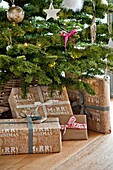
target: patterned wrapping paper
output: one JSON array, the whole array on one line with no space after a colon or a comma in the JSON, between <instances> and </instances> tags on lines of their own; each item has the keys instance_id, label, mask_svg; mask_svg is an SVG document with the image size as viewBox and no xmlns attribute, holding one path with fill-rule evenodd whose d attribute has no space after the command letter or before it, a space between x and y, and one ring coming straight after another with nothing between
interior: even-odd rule
<instances>
[{"instance_id":1,"label":"patterned wrapping paper","mask_svg":"<svg viewBox=\"0 0 113 170\"><path fill-rule=\"evenodd\" d=\"M13 117L14 118L20 118L22 114L32 115L36 114L36 112L43 117L47 117L49 115L71 115L73 114L72 110L68 96L66 88L63 88L62 92L63 93L59 94L59 91L55 90L53 93L53 95L51 98L51 92L48 86L38 86L34 87L29 87L26 99L22 99L22 93L21 88L12 88L12 90L8 100L9 102Z\"/></svg>"},{"instance_id":2,"label":"patterned wrapping paper","mask_svg":"<svg viewBox=\"0 0 113 170\"><path fill-rule=\"evenodd\" d=\"M59 118L59 122L61 126L62 141L63 140L83 140L88 139L87 123L86 115L59 115L58 118Z\"/></svg>"},{"instance_id":3,"label":"patterned wrapping paper","mask_svg":"<svg viewBox=\"0 0 113 170\"><path fill-rule=\"evenodd\" d=\"M75 107L73 103L73 113L76 114L80 114L80 112L86 112L86 114L89 113L89 114L87 117L88 121L88 129L99 132L104 133L110 133L111 131L110 114L110 85L109 78L106 79L100 76L100 77L91 78L84 80L91 84L94 89L96 94L94 96L90 95L85 92L83 92L83 101L81 101L81 92L79 91L74 91L72 88L68 89L68 92L71 103L75 102L75 106L76 105ZM91 117L89 116L90 115L91 112ZM77 105L78 103L78 107Z\"/></svg>"},{"instance_id":4,"label":"patterned wrapping paper","mask_svg":"<svg viewBox=\"0 0 113 170\"><path fill-rule=\"evenodd\" d=\"M59 152L62 150L61 135L60 129L59 120L58 118L49 118L44 122L39 124L39 122L37 125L36 121L31 123L29 120L27 123L26 119L4 119L0 120L0 155L14 154L33 153L46 153Z\"/></svg>"}]
</instances>

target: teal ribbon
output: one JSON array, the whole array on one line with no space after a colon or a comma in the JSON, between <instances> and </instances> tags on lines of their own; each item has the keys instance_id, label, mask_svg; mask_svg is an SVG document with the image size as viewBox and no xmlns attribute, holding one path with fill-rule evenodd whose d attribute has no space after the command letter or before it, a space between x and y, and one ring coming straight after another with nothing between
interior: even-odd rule
<instances>
[{"instance_id":1,"label":"teal ribbon","mask_svg":"<svg viewBox=\"0 0 113 170\"><path fill-rule=\"evenodd\" d=\"M28 128L28 132L29 130L28 137L28 147L29 145L28 151L30 154L33 153L33 131L32 118L28 117L27 116Z\"/></svg>"},{"instance_id":2,"label":"teal ribbon","mask_svg":"<svg viewBox=\"0 0 113 170\"><path fill-rule=\"evenodd\" d=\"M72 104L72 108L73 112L75 110L80 110L80 114L85 114L90 117L92 117L92 115L89 111L88 108L89 108L102 111L109 111L110 107L109 106L105 107L99 106L89 105L85 105L84 102L84 93L81 91L79 91L79 95L80 99L78 102L72 102L71 106Z\"/></svg>"}]
</instances>

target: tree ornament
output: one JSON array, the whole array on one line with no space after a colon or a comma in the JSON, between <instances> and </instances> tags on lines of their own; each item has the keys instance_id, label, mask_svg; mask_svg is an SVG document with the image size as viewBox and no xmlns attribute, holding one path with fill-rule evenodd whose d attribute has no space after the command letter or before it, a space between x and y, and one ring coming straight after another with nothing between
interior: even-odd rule
<instances>
[{"instance_id":1,"label":"tree ornament","mask_svg":"<svg viewBox=\"0 0 113 170\"><path fill-rule=\"evenodd\" d=\"M69 38L73 38L73 35L78 32L74 29L75 30L73 30L69 33L65 31L62 31L61 36L65 37L64 46L66 51L66 46Z\"/></svg>"},{"instance_id":2,"label":"tree ornament","mask_svg":"<svg viewBox=\"0 0 113 170\"><path fill-rule=\"evenodd\" d=\"M109 41L107 46L109 47L107 48L113 48L113 41L111 37L112 37L112 13L108 13L107 19L108 21L107 20L108 24L108 30L109 34L110 38L109 36Z\"/></svg>"},{"instance_id":3,"label":"tree ornament","mask_svg":"<svg viewBox=\"0 0 113 170\"><path fill-rule=\"evenodd\" d=\"M108 4L107 0L101 0L102 4L108 5Z\"/></svg>"},{"instance_id":4,"label":"tree ornament","mask_svg":"<svg viewBox=\"0 0 113 170\"><path fill-rule=\"evenodd\" d=\"M93 3L93 14L92 21L90 27L90 31L91 43L95 43L96 39L96 28L95 15L95 3Z\"/></svg>"},{"instance_id":5,"label":"tree ornament","mask_svg":"<svg viewBox=\"0 0 113 170\"><path fill-rule=\"evenodd\" d=\"M12 6L8 9L7 13L7 17L10 22L18 23L22 21L24 18L24 12L22 8L18 6L15 6L14 1L13 2L11 1L12 2Z\"/></svg>"},{"instance_id":6,"label":"tree ornament","mask_svg":"<svg viewBox=\"0 0 113 170\"><path fill-rule=\"evenodd\" d=\"M8 45L6 48L7 52L8 51L13 47L10 45Z\"/></svg>"},{"instance_id":7,"label":"tree ornament","mask_svg":"<svg viewBox=\"0 0 113 170\"><path fill-rule=\"evenodd\" d=\"M109 48L113 48L113 41L111 37L110 37L108 42L108 46Z\"/></svg>"},{"instance_id":8,"label":"tree ornament","mask_svg":"<svg viewBox=\"0 0 113 170\"><path fill-rule=\"evenodd\" d=\"M61 10L59 9L54 9L52 0L49 7L49 9L44 9L43 11L47 14L46 19L47 20L51 18L54 18L56 21L58 18L57 13Z\"/></svg>"},{"instance_id":9,"label":"tree ornament","mask_svg":"<svg viewBox=\"0 0 113 170\"><path fill-rule=\"evenodd\" d=\"M85 0L63 0L62 5L62 7L67 9L68 11L70 9L75 12L78 11L80 11L81 10L83 6L83 1Z\"/></svg>"},{"instance_id":10,"label":"tree ornament","mask_svg":"<svg viewBox=\"0 0 113 170\"><path fill-rule=\"evenodd\" d=\"M95 16L93 16L92 21L90 28L90 33L91 39L91 43L95 43L96 39L96 29Z\"/></svg>"}]
</instances>

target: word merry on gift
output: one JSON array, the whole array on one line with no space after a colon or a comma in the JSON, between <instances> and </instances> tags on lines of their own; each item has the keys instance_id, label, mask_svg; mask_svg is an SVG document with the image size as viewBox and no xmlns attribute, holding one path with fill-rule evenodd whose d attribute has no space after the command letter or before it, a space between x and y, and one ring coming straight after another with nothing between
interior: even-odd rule
<instances>
[{"instance_id":1,"label":"word merry on gift","mask_svg":"<svg viewBox=\"0 0 113 170\"><path fill-rule=\"evenodd\" d=\"M13 96L14 98L14 100L16 103L28 101L35 102L35 98L34 98L33 94L27 93L26 95L26 99L23 99L21 95L17 95L17 94Z\"/></svg>"},{"instance_id":2,"label":"word merry on gift","mask_svg":"<svg viewBox=\"0 0 113 170\"><path fill-rule=\"evenodd\" d=\"M24 98L23 100L22 95L19 95L17 94L13 96L16 103L29 101L34 102L35 102L35 99L33 94L31 93L27 93L26 96L25 100ZM55 90L52 95L52 98L63 99L63 96L59 94L59 91L57 90ZM42 92L43 98L45 100L51 99L50 98L51 95L50 92Z\"/></svg>"},{"instance_id":3,"label":"word merry on gift","mask_svg":"<svg viewBox=\"0 0 113 170\"><path fill-rule=\"evenodd\" d=\"M33 121L33 119L29 117L27 117L23 119L4 119L0 120L0 155L10 154L29 153L45 153L60 152L62 148L60 127L58 118L49 118L43 122L41 123L36 122L39 120L37 120Z\"/></svg>"},{"instance_id":4,"label":"word merry on gift","mask_svg":"<svg viewBox=\"0 0 113 170\"><path fill-rule=\"evenodd\" d=\"M1 131L0 136L1 137L14 137L15 136L16 137L17 136L18 138L19 134L19 130L17 129L12 129L14 128L12 124L12 127L10 124L10 129L5 129ZM49 128L45 127L44 129L40 128L41 129L34 129L34 132L38 134L40 136L44 136L42 135L48 136L49 135L53 135L52 132L53 131ZM1 127L5 126L6 125L1 125Z\"/></svg>"},{"instance_id":5,"label":"word merry on gift","mask_svg":"<svg viewBox=\"0 0 113 170\"><path fill-rule=\"evenodd\" d=\"M53 91L52 96L50 95L51 93L50 89L46 86L38 86L34 87L29 87L28 90L26 99L22 99L22 92L21 88L13 88L9 97L9 102L12 113L13 118L18 118L22 117L19 115L28 115L33 116L38 114L43 117L47 117L49 115L73 115L72 110L68 96L66 88L63 88L62 93L59 93L61 92L57 90Z\"/></svg>"},{"instance_id":6,"label":"word merry on gift","mask_svg":"<svg viewBox=\"0 0 113 170\"><path fill-rule=\"evenodd\" d=\"M51 153L52 151L52 146L43 146L41 145L37 147L35 146L33 146L33 153ZM5 155L10 154L12 155L13 154L18 154L19 150L19 148L15 147L6 147L2 149L0 146L0 153L3 154L7 154Z\"/></svg>"}]
</instances>

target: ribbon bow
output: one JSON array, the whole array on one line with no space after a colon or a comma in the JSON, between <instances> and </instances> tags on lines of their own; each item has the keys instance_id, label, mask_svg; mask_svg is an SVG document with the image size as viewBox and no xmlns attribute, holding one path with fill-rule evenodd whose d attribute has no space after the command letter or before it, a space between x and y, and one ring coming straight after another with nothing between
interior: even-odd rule
<instances>
[{"instance_id":1,"label":"ribbon bow","mask_svg":"<svg viewBox=\"0 0 113 170\"><path fill-rule=\"evenodd\" d=\"M85 114L89 117L92 118L92 113L87 109L92 109L102 111L109 111L109 106L105 107L101 106L97 106L89 105L84 104L84 93L81 91L79 91L79 94L80 100L76 102L72 102L71 106L72 104L72 108L73 112L75 110L80 110L80 114Z\"/></svg>"},{"instance_id":2,"label":"ribbon bow","mask_svg":"<svg viewBox=\"0 0 113 170\"><path fill-rule=\"evenodd\" d=\"M76 129L83 129L81 130L86 129L87 129L87 124L83 123L77 123L76 121L76 117L74 116L72 116L68 121L66 124L67 125L61 125L61 129L64 131L63 134L63 136L66 132L67 128Z\"/></svg>"},{"instance_id":3,"label":"ribbon bow","mask_svg":"<svg viewBox=\"0 0 113 170\"><path fill-rule=\"evenodd\" d=\"M92 115L87 109L88 106L84 104L84 93L81 91L79 91L79 94L80 100L76 102L72 102L72 109L75 110L77 109L80 110L80 114L85 114L90 117L92 117Z\"/></svg>"},{"instance_id":4,"label":"ribbon bow","mask_svg":"<svg viewBox=\"0 0 113 170\"><path fill-rule=\"evenodd\" d=\"M75 33L77 33L77 31L75 30L73 30L69 33L65 31L62 31L61 35L66 38L65 39L64 46L66 50L66 46L69 38L72 38Z\"/></svg>"},{"instance_id":5,"label":"ribbon bow","mask_svg":"<svg viewBox=\"0 0 113 170\"><path fill-rule=\"evenodd\" d=\"M37 120L41 120L42 118L42 116L39 116L37 111L36 110L34 111L36 116L29 116L24 113L20 113L20 115L19 113L20 117L25 118L28 120L30 120L30 122L33 121Z\"/></svg>"}]
</instances>

